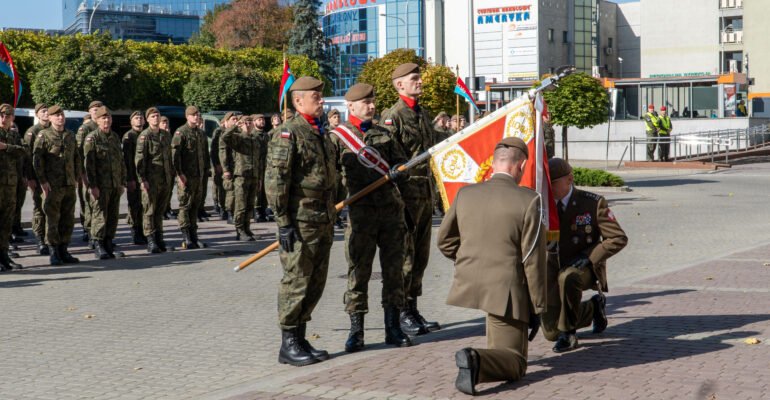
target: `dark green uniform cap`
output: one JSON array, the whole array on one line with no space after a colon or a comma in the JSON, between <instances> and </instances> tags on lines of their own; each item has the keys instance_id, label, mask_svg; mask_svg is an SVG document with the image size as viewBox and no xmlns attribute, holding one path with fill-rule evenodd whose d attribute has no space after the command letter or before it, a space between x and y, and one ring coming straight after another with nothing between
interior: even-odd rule
<instances>
[{"instance_id":1,"label":"dark green uniform cap","mask_svg":"<svg viewBox=\"0 0 770 400\"><path fill-rule=\"evenodd\" d=\"M56 115L62 113L63 115L63 109L58 105L54 105L49 108L48 109L48 114L52 116L52 115Z\"/></svg>"},{"instance_id":2,"label":"dark green uniform cap","mask_svg":"<svg viewBox=\"0 0 770 400\"><path fill-rule=\"evenodd\" d=\"M0 106L0 114L8 115L12 115L14 114L14 110L13 107L8 104L3 104L1 105Z\"/></svg>"},{"instance_id":3,"label":"dark green uniform cap","mask_svg":"<svg viewBox=\"0 0 770 400\"><path fill-rule=\"evenodd\" d=\"M37 114L40 110L46 108L47 110L48 106L44 103L39 103L35 105L35 113Z\"/></svg>"},{"instance_id":4,"label":"dark green uniform cap","mask_svg":"<svg viewBox=\"0 0 770 400\"><path fill-rule=\"evenodd\" d=\"M104 106L102 106L98 108L95 114L95 118L99 118L104 116L108 116L111 115L111 114L108 108Z\"/></svg>"},{"instance_id":5,"label":"dark green uniform cap","mask_svg":"<svg viewBox=\"0 0 770 400\"><path fill-rule=\"evenodd\" d=\"M548 162L551 182L568 175L572 172L572 168L566 160L559 158L551 158Z\"/></svg>"},{"instance_id":6,"label":"dark green uniform cap","mask_svg":"<svg viewBox=\"0 0 770 400\"><path fill-rule=\"evenodd\" d=\"M198 107L197 107L193 105L187 107L185 111L185 116L194 115L199 113L199 111Z\"/></svg>"},{"instance_id":7,"label":"dark green uniform cap","mask_svg":"<svg viewBox=\"0 0 770 400\"><path fill-rule=\"evenodd\" d=\"M298 79L293 83L289 89L289 91L323 91L324 84L322 81L312 77L307 76L303 76Z\"/></svg>"},{"instance_id":8,"label":"dark green uniform cap","mask_svg":"<svg viewBox=\"0 0 770 400\"><path fill-rule=\"evenodd\" d=\"M413 63L406 63L400 65L396 67L392 74L391 79L394 80L405 76L414 73L419 73L420 71L418 65Z\"/></svg>"},{"instance_id":9,"label":"dark green uniform cap","mask_svg":"<svg viewBox=\"0 0 770 400\"><path fill-rule=\"evenodd\" d=\"M159 110L155 107L149 107L145 112L145 118L148 118L150 115L155 114L160 114Z\"/></svg>"},{"instance_id":10,"label":"dark green uniform cap","mask_svg":"<svg viewBox=\"0 0 770 400\"><path fill-rule=\"evenodd\" d=\"M98 100L93 100L89 105L88 110L89 110L96 107L102 107L104 106L102 102Z\"/></svg>"},{"instance_id":11,"label":"dark green uniform cap","mask_svg":"<svg viewBox=\"0 0 770 400\"><path fill-rule=\"evenodd\" d=\"M525 157L528 157L528 150L527 146L523 140L519 138L515 137L506 137L499 142L494 148L497 149L503 147L512 148L516 148L520 150L524 153Z\"/></svg>"},{"instance_id":12,"label":"dark green uniform cap","mask_svg":"<svg viewBox=\"0 0 770 400\"><path fill-rule=\"evenodd\" d=\"M345 100L353 102L356 101L371 97L374 97L375 92L373 86L365 83L357 83L349 88L348 92L344 95Z\"/></svg>"},{"instance_id":13,"label":"dark green uniform cap","mask_svg":"<svg viewBox=\"0 0 770 400\"><path fill-rule=\"evenodd\" d=\"M132 119L136 116L142 116L142 115L141 111L137 110L134 110L130 116L130 119Z\"/></svg>"}]
</instances>

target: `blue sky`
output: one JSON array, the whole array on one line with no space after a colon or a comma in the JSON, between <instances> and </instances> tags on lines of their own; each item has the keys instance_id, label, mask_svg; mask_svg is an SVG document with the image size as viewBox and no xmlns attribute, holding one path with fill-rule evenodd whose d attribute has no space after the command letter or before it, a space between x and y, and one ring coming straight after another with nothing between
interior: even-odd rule
<instances>
[{"instance_id":1,"label":"blue sky","mask_svg":"<svg viewBox=\"0 0 770 400\"><path fill-rule=\"evenodd\" d=\"M2 0L4 10L0 15L0 27L32 28L55 29L62 29L62 4L61 0ZM619 3L631 2L639 0L610 0Z\"/></svg>"},{"instance_id":2,"label":"blue sky","mask_svg":"<svg viewBox=\"0 0 770 400\"><path fill-rule=\"evenodd\" d=\"M0 14L0 27L32 28L55 29L62 29L62 0L2 0L3 11Z\"/></svg>"}]
</instances>

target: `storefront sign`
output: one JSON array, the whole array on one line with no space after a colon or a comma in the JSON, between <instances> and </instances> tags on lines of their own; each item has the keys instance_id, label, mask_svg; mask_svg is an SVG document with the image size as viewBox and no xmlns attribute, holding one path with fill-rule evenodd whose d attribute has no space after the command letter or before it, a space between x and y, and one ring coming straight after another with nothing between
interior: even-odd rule
<instances>
[{"instance_id":1,"label":"storefront sign","mask_svg":"<svg viewBox=\"0 0 770 400\"><path fill-rule=\"evenodd\" d=\"M538 78L538 27L537 18L538 0L475 0L476 9L473 16L476 23L474 34L476 62L476 75L486 75L488 81L495 80L499 82L509 81L534 80Z\"/></svg>"},{"instance_id":2,"label":"storefront sign","mask_svg":"<svg viewBox=\"0 0 770 400\"><path fill-rule=\"evenodd\" d=\"M349 33L345 35L341 35L333 37L331 39L332 44L345 44L353 42L365 42L367 39L367 32L356 32L354 33Z\"/></svg>"},{"instance_id":3,"label":"storefront sign","mask_svg":"<svg viewBox=\"0 0 770 400\"><path fill-rule=\"evenodd\" d=\"M367 6L376 5L377 0L327 0L325 7L325 14L329 15L328 14L339 11L343 11L347 9L353 9L358 8L363 6ZM384 3L386 0L380 0L380 3Z\"/></svg>"},{"instance_id":4,"label":"storefront sign","mask_svg":"<svg viewBox=\"0 0 770 400\"><path fill-rule=\"evenodd\" d=\"M500 24L529 21L531 18L531 5L522 5L520 6L498 7L479 9L477 10L476 25L487 24Z\"/></svg>"},{"instance_id":5,"label":"storefront sign","mask_svg":"<svg viewBox=\"0 0 770 400\"><path fill-rule=\"evenodd\" d=\"M706 72L687 72L685 73L680 73L658 74L651 74L650 73L649 78L661 78L682 77L694 77L707 76L712 75Z\"/></svg>"}]
</instances>

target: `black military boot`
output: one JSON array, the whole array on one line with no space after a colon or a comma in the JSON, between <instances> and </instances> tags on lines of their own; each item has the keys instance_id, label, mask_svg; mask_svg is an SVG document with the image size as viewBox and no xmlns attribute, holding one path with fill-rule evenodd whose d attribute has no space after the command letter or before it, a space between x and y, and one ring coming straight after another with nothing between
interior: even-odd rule
<instances>
[{"instance_id":1,"label":"black military boot","mask_svg":"<svg viewBox=\"0 0 770 400\"><path fill-rule=\"evenodd\" d=\"M157 244L155 239L152 235L147 237L147 252L150 253L157 254L163 252Z\"/></svg>"},{"instance_id":2,"label":"black military boot","mask_svg":"<svg viewBox=\"0 0 770 400\"><path fill-rule=\"evenodd\" d=\"M304 366L316 363L320 361L316 358L306 349L302 345L297 334L297 328L292 329L282 330L282 341L278 359L279 363L283 364L287 364L295 366Z\"/></svg>"},{"instance_id":3,"label":"black military boot","mask_svg":"<svg viewBox=\"0 0 770 400\"><path fill-rule=\"evenodd\" d=\"M350 315L351 325L349 335L345 345L345 351L350 353L359 351L363 349L365 345L364 340L364 313L354 313Z\"/></svg>"},{"instance_id":4,"label":"black military boot","mask_svg":"<svg viewBox=\"0 0 770 400\"><path fill-rule=\"evenodd\" d=\"M422 335L428 333L427 328L416 318L412 314L408 304L404 309L400 311L400 322L401 330L405 333L412 336Z\"/></svg>"},{"instance_id":5,"label":"black military boot","mask_svg":"<svg viewBox=\"0 0 770 400\"><path fill-rule=\"evenodd\" d=\"M255 239L252 234L246 231L239 229L236 232L236 240L246 242L251 242L255 241Z\"/></svg>"},{"instance_id":6,"label":"black military boot","mask_svg":"<svg viewBox=\"0 0 770 400\"><path fill-rule=\"evenodd\" d=\"M105 260L110 259L110 257L109 253L105 250L103 241L94 240L92 241L95 257L95 258L101 260Z\"/></svg>"},{"instance_id":7,"label":"black military boot","mask_svg":"<svg viewBox=\"0 0 770 400\"><path fill-rule=\"evenodd\" d=\"M84 231L83 235L82 236L82 241L86 243L90 243L90 237L89 233Z\"/></svg>"},{"instance_id":8,"label":"black military boot","mask_svg":"<svg viewBox=\"0 0 770 400\"><path fill-rule=\"evenodd\" d=\"M306 338L306 330L307 324L303 323L298 326L297 331L297 335L298 339L305 350L309 352L313 357L320 361L328 360L329 356L328 352L324 350L315 349L309 342Z\"/></svg>"},{"instance_id":9,"label":"black military boot","mask_svg":"<svg viewBox=\"0 0 770 400\"><path fill-rule=\"evenodd\" d=\"M394 345L398 347L408 347L412 345L412 343L408 336L402 331L399 318L399 310L394 306L385 306L384 311L385 333L385 344Z\"/></svg>"},{"instance_id":10,"label":"black military boot","mask_svg":"<svg viewBox=\"0 0 770 400\"><path fill-rule=\"evenodd\" d=\"M561 332L552 350L557 353L560 353L577 349L578 345L578 341L575 330L567 332Z\"/></svg>"},{"instance_id":11,"label":"black military boot","mask_svg":"<svg viewBox=\"0 0 770 400\"><path fill-rule=\"evenodd\" d=\"M165 240L164 240L162 232L155 231L154 236L156 245L160 248L161 252L166 252L167 250Z\"/></svg>"},{"instance_id":12,"label":"black military boot","mask_svg":"<svg viewBox=\"0 0 770 400\"><path fill-rule=\"evenodd\" d=\"M17 237L27 237L28 233L23 229L20 223L18 223L13 225L12 231L13 235Z\"/></svg>"},{"instance_id":13,"label":"black military boot","mask_svg":"<svg viewBox=\"0 0 770 400\"><path fill-rule=\"evenodd\" d=\"M131 228L133 243L136 245L144 245L148 244L147 239L138 229L132 228Z\"/></svg>"},{"instance_id":14,"label":"black military boot","mask_svg":"<svg viewBox=\"0 0 770 400\"><path fill-rule=\"evenodd\" d=\"M225 221L227 221L229 217L229 214L227 210L223 209L220 215L220 220Z\"/></svg>"},{"instance_id":15,"label":"black military boot","mask_svg":"<svg viewBox=\"0 0 770 400\"><path fill-rule=\"evenodd\" d=\"M198 247L192 239L190 234L190 230L188 229L181 229L182 239L182 248L185 249L197 249Z\"/></svg>"},{"instance_id":16,"label":"black military boot","mask_svg":"<svg viewBox=\"0 0 770 400\"><path fill-rule=\"evenodd\" d=\"M49 245L49 250L50 254L49 259L49 264L53 266L58 266L63 264L63 262L59 254L58 247L53 245Z\"/></svg>"},{"instance_id":17,"label":"black military boot","mask_svg":"<svg viewBox=\"0 0 770 400\"><path fill-rule=\"evenodd\" d=\"M11 260L11 259L6 251L0 251L0 271L20 270L23 269L23 266Z\"/></svg>"},{"instance_id":18,"label":"black military boot","mask_svg":"<svg viewBox=\"0 0 770 400\"><path fill-rule=\"evenodd\" d=\"M593 303L594 308L593 313L593 333L597 334L603 332L607 328L608 322L606 315L606 298L602 293L595 295L590 299Z\"/></svg>"},{"instance_id":19,"label":"black military boot","mask_svg":"<svg viewBox=\"0 0 770 400\"><path fill-rule=\"evenodd\" d=\"M79 259L72 256L68 251L68 246L63 244L64 245L59 245L58 248L60 258L64 264L74 264L79 263Z\"/></svg>"},{"instance_id":20,"label":"black military boot","mask_svg":"<svg viewBox=\"0 0 770 400\"><path fill-rule=\"evenodd\" d=\"M417 308L417 299L414 299L407 302L408 306L413 317L419 321L427 330L429 332L440 330L440 325L436 322L432 322L426 321L426 319L422 316Z\"/></svg>"},{"instance_id":21,"label":"black military boot","mask_svg":"<svg viewBox=\"0 0 770 400\"><path fill-rule=\"evenodd\" d=\"M195 228L190 230L191 239L195 245L196 247L194 248L206 248L207 244L201 241L200 240L197 233L197 228Z\"/></svg>"},{"instance_id":22,"label":"black military boot","mask_svg":"<svg viewBox=\"0 0 770 400\"><path fill-rule=\"evenodd\" d=\"M114 250L116 246L114 242L114 238L106 238L104 241L104 248L107 252L110 257L110 258L123 257L126 255L123 252Z\"/></svg>"},{"instance_id":23,"label":"black military boot","mask_svg":"<svg viewBox=\"0 0 770 400\"><path fill-rule=\"evenodd\" d=\"M40 255L50 255L50 252L48 247L45 243L43 239L39 238L38 237L37 248L37 253Z\"/></svg>"},{"instance_id":24,"label":"black military boot","mask_svg":"<svg viewBox=\"0 0 770 400\"><path fill-rule=\"evenodd\" d=\"M266 212L264 207L258 207L257 210L257 218L254 220L258 223L268 222L267 217Z\"/></svg>"},{"instance_id":25,"label":"black military boot","mask_svg":"<svg viewBox=\"0 0 770 400\"><path fill-rule=\"evenodd\" d=\"M221 207L217 204L215 204L214 207L214 212L219 215L221 215L222 211Z\"/></svg>"}]
</instances>

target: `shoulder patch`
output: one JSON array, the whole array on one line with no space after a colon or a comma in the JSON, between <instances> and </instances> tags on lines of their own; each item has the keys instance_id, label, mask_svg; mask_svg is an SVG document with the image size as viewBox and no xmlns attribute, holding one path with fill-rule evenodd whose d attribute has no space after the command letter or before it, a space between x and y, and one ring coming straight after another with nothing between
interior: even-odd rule
<instances>
[{"instance_id":1,"label":"shoulder patch","mask_svg":"<svg viewBox=\"0 0 770 400\"><path fill-rule=\"evenodd\" d=\"M391 119L386 119L384 122L384 124L389 126L393 125L393 120Z\"/></svg>"},{"instance_id":2,"label":"shoulder patch","mask_svg":"<svg viewBox=\"0 0 770 400\"><path fill-rule=\"evenodd\" d=\"M583 191L582 194L583 197L591 199L596 201L600 200L601 196L597 194L591 192Z\"/></svg>"},{"instance_id":3,"label":"shoulder patch","mask_svg":"<svg viewBox=\"0 0 770 400\"><path fill-rule=\"evenodd\" d=\"M180 131L176 131L174 135L179 136L183 135L182 134Z\"/></svg>"},{"instance_id":4,"label":"shoulder patch","mask_svg":"<svg viewBox=\"0 0 770 400\"><path fill-rule=\"evenodd\" d=\"M37 137L39 138L43 138L44 135L41 133L39 133Z\"/></svg>"},{"instance_id":5,"label":"shoulder patch","mask_svg":"<svg viewBox=\"0 0 770 400\"><path fill-rule=\"evenodd\" d=\"M282 130L280 136L282 138L287 139L291 138L291 132L290 132L286 130Z\"/></svg>"},{"instance_id":6,"label":"shoulder patch","mask_svg":"<svg viewBox=\"0 0 770 400\"><path fill-rule=\"evenodd\" d=\"M87 142L93 142L94 140L93 136L88 136L86 139Z\"/></svg>"},{"instance_id":7,"label":"shoulder patch","mask_svg":"<svg viewBox=\"0 0 770 400\"><path fill-rule=\"evenodd\" d=\"M32 135L33 137L33 132L30 131L29 133L28 131L26 135L31 137Z\"/></svg>"}]
</instances>

